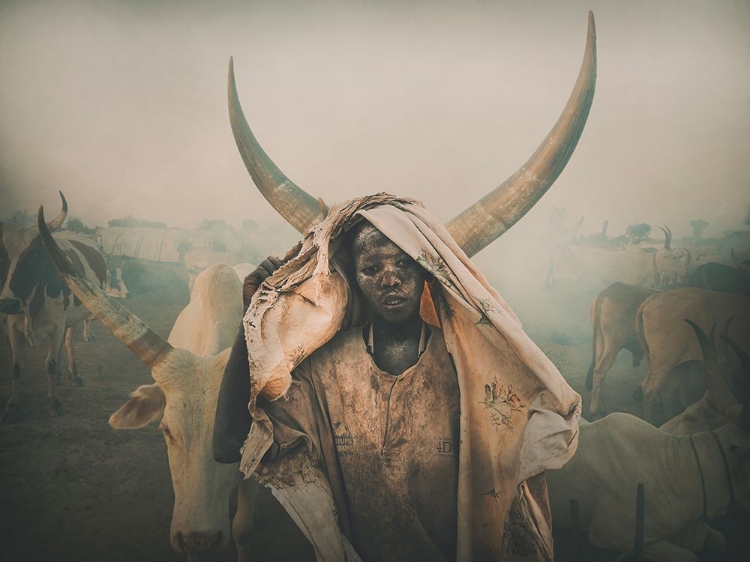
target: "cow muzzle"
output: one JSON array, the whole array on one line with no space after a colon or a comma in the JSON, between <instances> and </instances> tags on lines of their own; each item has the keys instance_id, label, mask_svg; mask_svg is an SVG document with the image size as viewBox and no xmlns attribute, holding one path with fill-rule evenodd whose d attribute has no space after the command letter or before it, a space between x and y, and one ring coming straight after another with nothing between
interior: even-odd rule
<instances>
[{"instance_id":1,"label":"cow muzzle","mask_svg":"<svg viewBox=\"0 0 750 562\"><path fill-rule=\"evenodd\" d=\"M210 533L192 532L188 534L177 532L173 537L172 543L174 548L183 554L188 555L205 554L217 551L221 543L222 532Z\"/></svg>"},{"instance_id":2,"label":"cow muzzle","mask_svg":"<svg viewBox=\"0 0 750 562\"><path fill-rule=\"evenodd\" d=\"M22 304L20 300L15 298L5 298L0 300L0 312L11 315L16 314L20 314L22 311Z\"/></svg>"}]
</instances>

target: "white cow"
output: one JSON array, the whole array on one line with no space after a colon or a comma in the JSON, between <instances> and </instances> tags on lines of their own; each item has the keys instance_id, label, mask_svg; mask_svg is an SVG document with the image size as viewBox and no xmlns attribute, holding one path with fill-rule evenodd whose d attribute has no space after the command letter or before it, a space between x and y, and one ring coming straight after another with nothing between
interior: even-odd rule
<instances>
[{"instance_id":1,"label":"white cow","mask_svg":"<svg viewBox=\"0 0 750 562\"><path fill-rule=\"evenodd\" d=\"M188 304L178 317L168 339L164 340L117 301L76 273L67 262L47 230L42 228L42 239L71 289L110 331L133 351L151 370L154 384L139 386L121 408L110 417L109 424L116 429L137 429L158 421L165 437L175 498L170 537L172 547L192 560L217 551L228 543L230 536L230 506L239 482L238 464L219 464L212 458L212 440L214 418L220 383L243 312L242 285L235 270L224 264L213 265L197 276ZM238 513L242 525L234 535L239 560L249 560L248 541L252 526L252 512L257 486L255 481L243 481L239 488Z\"/></svg>"},{"instance_id":2,"label":"white cow","mask_svg":"<svg viewBox=\"0 0 750 562\"><path fill-rule=\"evenodd\" d=\"M578 500L581 527L588 530L588 539L592 544L625 552L632 550L635 534L636 489L643 482L645 492L644 557L657 561L698 562L694 552L705 547L721 548L726 545L721 534L707 526L703 521L722 516L733 501L742 509L750 506L750 406L735 403L724 410L728 423L719 429L683 436L671 435L634 416L617 412L590 424L581 424L577 454L562 469L546 472L554 525L571 528L570 500ZM710 351L705 336L702 344L710 377L716 381L721 377L714 351Z\"/></svg>"}]
</instances>

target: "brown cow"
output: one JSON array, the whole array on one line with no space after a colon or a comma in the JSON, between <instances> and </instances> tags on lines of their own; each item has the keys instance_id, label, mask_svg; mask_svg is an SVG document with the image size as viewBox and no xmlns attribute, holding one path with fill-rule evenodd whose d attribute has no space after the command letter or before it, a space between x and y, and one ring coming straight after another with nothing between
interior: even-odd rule
<instances>
[{"instance_id":1,"label":"brown cow","mask_svg":"<svg viewBox=\"0 0 750 562\"><path fill-rule=\"evenodd\" d=\"M639 340L649 362L649 370L640 387L643 395L643 413L646 420L651 421L655 398L660 395L668 412L686 404L677 404L678 396L686 390L685 378L689 364L702 361L701 350L690 327L685 324L684 319L690 319L705 330L715 323L723 326L732 316L731 337L746 349L750 348L750 298L742 296L690 288L682 288L659 293L649 296L638 309L635 325ZM679 392L670 392L669 387L675 388Z\"/></svg>"},{"instance_id":2,"label":"brown cow","mask_svg":"<svg viewBox=\"0 0 750 562\"><path fill-rule=\"evenodd\" d=\"M645 287L616 282L605 289L593 300L591 307L591 321L593 329L593 340L592 359L586 379L586 388L592 391L589 409L590 415L597 416L602 409L600 392L602 384L620 351L626 349L631 352L633 368L638 366L644 355L635 330L635 320L638 309L648 296L656 294L656 290Z\"/></svg>"}]
</instances>

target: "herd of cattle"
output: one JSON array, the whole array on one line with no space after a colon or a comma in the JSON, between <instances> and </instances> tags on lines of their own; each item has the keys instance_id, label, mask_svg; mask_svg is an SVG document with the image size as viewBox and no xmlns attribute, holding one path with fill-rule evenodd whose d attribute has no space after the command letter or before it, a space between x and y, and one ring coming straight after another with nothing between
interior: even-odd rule
<instances>
[{"instance_id":1,"label":"herd of cattle","mask_svg":"<svg viewBox=\"0 0 750 562\"><path fill-rule=\"evenodd\" d=\"M706 547L723 548L726 541L703 520L724 514L732 502L746 508L750 495L750 411L736 403L749 399L750 361L744 350L750 348L750 263L735 259L735 266L706 263L684 278L695 286L661 289L617 282L604 289L590 306L594 348L586 386L592 391L589 414L594 418L602 414L601 386L619 351L629 349L636 365L645 355L650 367L641 385L644 420L650 420L658 403L671 414L683 410L689 370L705 374L709 390L703 398L659 428L633 416L616 412L591 423L581 423L578 453L565 468L548 474L554 524L570 526L570 499L576 499L581 505L579 525L588 530L590 543L623 551L632 549L636 484L646 484L645 555L652 560L697 560L694 552ZM192 557L223 548L233 537L241 561L251 558L247 548L253 528L253 506L258 489L254 481L241 481L236 466L215 463L211 451L213 417L221 376L242 314L241 281L253 266L214 264L195 277L187 307L180 314L165 341L109 294L104 255L90 242L60 230L68 212L64 196L62 210L52 221L21 229L0 223L0 280L3 286L0 301L6 340L10 345L12 389L2 420L14 422L21 394L24 348L49 340L46 362L50 411L60 412L55 390L60 374L59 356L65 342L71 379L80 385L72 350L75 327L95 317L150 368L154 383L138 387L109 421L114 429L136 429L158 421L165 436L175 495L170 541L175 549ZM236 501L239 509L230 524L228 506Z\"/></svg>"},{"instance_id":2,"label":"herd of cattle","mask_svg":"<svg viewBox=\"0 0 750 562\"><path fill-rule=\"evenodd\" d=\"M697 266L690 251L673 247L671 233L666 228L663 248L632 248L615 252L568 248L550 265L550 279L587 275L609 285L592 303L593 355L588 381L592 391L591 414L602 414L601 385L619 350L630 349L636 363L645 356L650 368L641 386L644 419L618 412L592 422L581 422L578 452L564 468L547 473L553 525L586 528L591 543L625 552L632 548L636 525L636 491L640 483L645 488L644 557L654 560L697 562L697 550L725 548L726 540L705 522L723 514L731 507L750 508L750 357L750 262ZM95 317L150 369L154 384L139 386L108 421L114 429L137 429L158 421L165 437L175 497L170 538L174 548L194 561L235 541L239 561L253 559L249 548L258 483L240 479L237 465L220 465L213 460L211 439L220 381L243 311L241 281L247 273L218 262L194 275L188 304L180 314L166 340L129 311L111 291L104 257L95 244L60 230L67 216L67 203L61 193L62 211L48 223L40 209L37 226L20 228L0 223L0 313L11 360L12 391L3 413L3 422L16 421L21 393L20 382L26 348L50 340L46 361L50 411L60 413L56 389L62 343L66 344L72 381L80 383L71 351L75 327ZM446 227L469 256L492 242L528 211L562 172L580 137L593 100L596 71L595 31L591 13L585 56L574 90L558 122L528 162L500 186L451 220ZM325 206L290 181L261 148L247 124L237 94L230 61L230 118L237 145L253 180L275 209L301 232L313 225L325 214ZM659 429L649 423L659 402L665 411L680 409L688 370L704 375L709 393ZM578 517L572 517L571 500L578 501ZM237 503L236 515L230 523L230 504Z\"/></svg>"}]
</instances>

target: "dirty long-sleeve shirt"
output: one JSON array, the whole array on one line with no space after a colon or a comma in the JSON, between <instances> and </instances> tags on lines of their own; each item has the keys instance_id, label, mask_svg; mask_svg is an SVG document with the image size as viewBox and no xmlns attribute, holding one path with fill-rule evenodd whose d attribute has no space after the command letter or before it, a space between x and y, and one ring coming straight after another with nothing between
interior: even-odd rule
<instances>
[{"instance_id":1,"label":"dirty long-sleeve shirt","mask_svg":"<svg viewBox=\"0 0 750 562\"><path fill-rule=\"evenodd\" d=\"M454 560L456 555L459 400L458 381L440 330L432 328L426 349L416 364L397 377L379 369L366 349L362 327L340 333L297 368L287 398L263 404L274 424L274 445L266 459L305 445L314 463L324 470L333 491L341 527L363 560Z\"/></svg>"}]
</instances>

